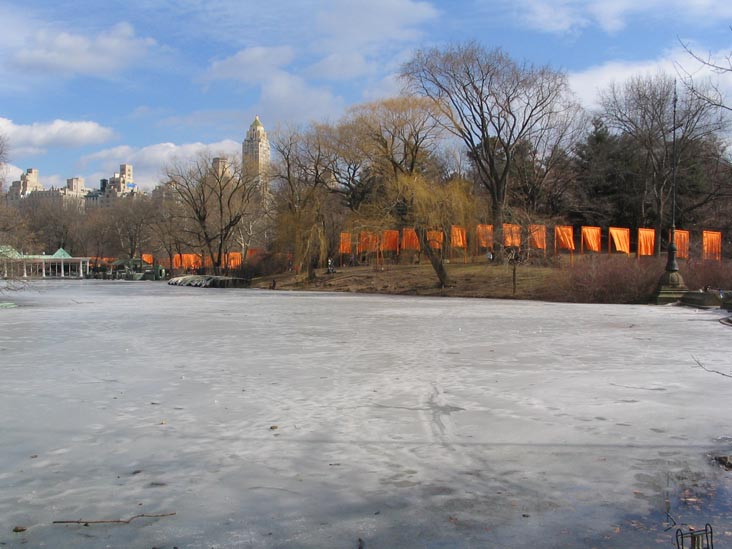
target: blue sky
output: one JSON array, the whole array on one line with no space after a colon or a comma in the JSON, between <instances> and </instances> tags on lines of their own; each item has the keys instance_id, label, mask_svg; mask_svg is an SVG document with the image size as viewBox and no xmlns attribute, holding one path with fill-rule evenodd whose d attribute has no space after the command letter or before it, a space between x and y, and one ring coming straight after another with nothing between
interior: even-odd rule
<instances>
[{"instance_id":1,"label":"blue sky","mask_svg":"<svg viewBox=\"0 0 732 549\"><path fill-rule=\"evenodd\" d=\"M10 153L5 178L9 184L25 168L38 167L44 186L61 186L69 177L84 176L88 187L98 188L98 178L111 176L121 163L133 163L137 184L149 190L159 181L163 166L174 159L192 156L206 148L212 153L237 153L250 122L258 114L269 132L317 121L335 121L347 106L396 94L400 86L394 74L417 48L475 39L489 48L501 47L518 59L567 71L575 93L589 109L593 108L598 90L637 73L698 69L681 46L682 41L704 55L726 56L732 52L732 2L713 0L352 0L148 0L0 1L0 131L10 140ZM732 78L719 83L732 96Z\"/></svg>"}]
</instances>

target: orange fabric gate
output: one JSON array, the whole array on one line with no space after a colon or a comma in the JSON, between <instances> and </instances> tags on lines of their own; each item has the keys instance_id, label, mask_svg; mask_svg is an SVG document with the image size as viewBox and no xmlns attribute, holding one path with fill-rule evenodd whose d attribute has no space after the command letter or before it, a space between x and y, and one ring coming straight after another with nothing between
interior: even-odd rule
<instances>
[{"instance_id":1,"label":"orange fabric gate","mask_svg":"<svg viewBox=\"0 0 732 549\"><path fill-rule=\"evenodd\" d=\"M520 225L512 224L503 224L503 233L504 247L521 247L521 229Z\"/></svg>"},{"instance_id":2,"label":"orange fabric gate","mask_svg":"<svg viewBox=\"0 0 732 549\"><path fill-rule=\"evenodd\" d=\"M403 228L402 233L401 250L410 250L419 251L420 247L419 240L415 230L412 228Z\"/></svg>"},{"instance_id":3,"label":"orange fabric gate","mask_svg":"<svg viewBox=\"0 0 732 549\"><path fill-rule=\"evenodd\" d=\"M677 257L681 259L689 259L689 230L684 230L674 229L674 243L677 249Z\"/></svg>"},{"instance_id":4,"label":"orange fabric gate","mask_svg":"<svg viewBox=\"0 0 732 549\"><path fill-rule=\"evenodd\" d=\"M721 261L721 232L713 231L703 231L702 236L703 259Z\"/></svg>"},{"instance_id":5,"label":"orange fabric gate","mask_svg":"<svg viewBox=\"0 0 732 549\"><path fill-rule=\"evenodd\" d=\"M593 252L601 252L601 228L593 226L583 226L581 229L581 253L584 253L585 250Z\"/></svg>"},{"instance_id":6,"label":"orange fabric gate","mask_svg":"<svg viewBox=\"0 0 732 549\"><path fill-rule=\"evenodd\" d=\"M478 224L476 227L476 238L478 247L492 250L494 245L493 238L493 226L485 224Z\"/></svg>"},{"instance_id":7,"label":"orange fabric gate","mask_svg":"<svg viewBox=\"0 0 732 549\"><path fill-rule=\"evenodd\" d=\"M630 252L630 230L627 228L623 228L609 227L608 249L608 253L612 253L611 244L614 245L615 251L624 253L629 256Z\"/></svg>"},{"instance_id":8,"label":"orange fabric gate","mask_svg":"<svg viewBox=\"0 0 732 549\"><path fill-rule=\"evenodd\" d=\"M565 249L573 252L575 250L575 246L573 236L573 226L555 226L555 255L558 249Z\"/></svg>"},{"instance_id":9,"label":"orange fabric gate","mask_svg":"<svg viewBox=\"0 0 732 549\"><path fill-rule=\"evenodd\" d=\"M643 256L652 256L655 252L655 229L645 228L638 228L638 257Z\"/></svg>"},{"instance_id":10,"label":"orange fabric gate","mask_svg":"<svg viewBox=\"0 0 732 549\"><path fill-rule=\"evenodd\" d=\"M452 225L451 228L451 232L450 243L453 248L466 248L467 246L466 231L464 227L456 226Z\"/></svg>"},{"instance_id":11,"label":"orange fabric gate","mask_svg":"<svg viewBox=\"0 0 732 549\"><path fill-rule=\"evenodd\" d=\"M427 239L430 247L434 249L442 249L444 238L444 234L442 231L434 230L428 230L427 233Z\"/></svg>"},{"instance_id":12,"label":"orange fabric gate","mask_svg":"<svg viewBox=\"0 0 732 549\"><path fill-rule=\"evenodd\" d=\"M341 232L340 235L339 250L339 254L348 254L352 253L352 248L351 233L347 232Z\"/></svg>"},{"instance_id":13,"label":"orange fabric gate","mask_svg":"<svg viewBox=\"0 0 732 549\"><path fill-rule=\"evenodd\" d=\"M359 254L366 253L377 252L377 238L375 234L371 232L367 231L361 231L359 235L357 251Z\"/></svg>"},{"instance_id":14,"label":"orange fabric gate","mask_svg":"<svg viewBox=\"0 0 732 549\"><path fill-rule=\"evenodd\" d=\"M173 258L173 268L194 269L201 268L202 264L201 257L196 254L185 253L187 254L176 254Z\"/></svg>"},{"instance_id":15,"label":"orange fabric gate","mask_svg":"<svg viewBox=\"0 0 732 549\"><path fill-rule=\"evenodd\" d=\"M399 230L385 230L382 232L381 243L381 251L388 251L397 252L398 250Z\"/></svg>"},{"instance_id":16,"label":"orange fabric gate","mask_svg":"<svg viewBox=\"0 0 732 549\"><path fill-rule=\"evenodd\" d=\"M546 251L546 226L544 225L531 224L529 227L529 247L536 249L541 249Z\"/></svg>"}]
</instances>

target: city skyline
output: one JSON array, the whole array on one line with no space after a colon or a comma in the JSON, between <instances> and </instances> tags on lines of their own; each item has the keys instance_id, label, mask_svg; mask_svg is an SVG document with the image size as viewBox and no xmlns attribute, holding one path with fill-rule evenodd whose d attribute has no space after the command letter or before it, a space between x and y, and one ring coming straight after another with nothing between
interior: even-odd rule
<instances>
[{"instance_id":1,"label":"city skyline","mask_svg":"<svg viewBox=\"0 0 732 549\"><path fill-rule=\"evenodd\" d=\"M732 6L716 1L614 2L571 0L505 0L417 1L413 0L280 2L266 5L230 0L167 2L111 2L101 11L89 0L67 3L13 0L0 4L0 131L9 139L9 164L5 178L7 186L28 168L37 168L44 187L62 187L68 178L83 177L91 188L125 162L135 166L137 184L148 191L158 183L164 165L175 158L188 158L205 149L213 155L239 153L251 121L258 115L268 132L313 121L334 121L351 105L394 95L401 88L395 74L416 49L475 39L487 47L501 47L514 58L567 71L574 91L585 106L592 109L598 90L638 72L698 70L683 44L704 56L722 57L732 52ZM729 74L719 84L726 92L732 91Z\"/></svg>"}]
</instances>

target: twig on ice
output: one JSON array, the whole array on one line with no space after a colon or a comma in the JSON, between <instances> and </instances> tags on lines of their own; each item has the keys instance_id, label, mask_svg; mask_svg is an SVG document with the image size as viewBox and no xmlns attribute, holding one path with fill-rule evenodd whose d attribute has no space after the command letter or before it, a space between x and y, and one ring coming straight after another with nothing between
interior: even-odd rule
<instances>
[{"instance_id":1,"label":"twig on ice","mask_svg":"<svg viewBox=\"0 0 732 549\"><path fill-rule=\"evenodd\" d=\"M97 520L59 520L53 521L53 524L85 524L83 525L93 524L116 523L127 524L131 523L134 519L141 518L156 518L172 516L177 513L173 512L172 513L160 514L140 514L133 516L128 519L119 519Z\"/></svg>"},{"instance_id":2,"label":"twig on ice","mask_svg":"<svg viewBox=\"0 0 732 549\"><path fill-rule=\"evenodd\" d=\"M691 355L692 358L696 363L699 367L706 371L711 373L715 373L723 376L726 377L732 378L732 375L721 372L717 370L710 369L706 367L693 355Z\"/></svg>"}]
</instances>

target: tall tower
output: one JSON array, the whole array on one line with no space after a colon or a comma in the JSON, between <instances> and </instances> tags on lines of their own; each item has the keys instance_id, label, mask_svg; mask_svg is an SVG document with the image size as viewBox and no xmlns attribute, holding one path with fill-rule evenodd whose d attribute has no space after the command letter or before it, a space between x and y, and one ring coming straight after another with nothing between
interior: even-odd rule
<instances>
[{"instance_id":1,"label":"tall tower","mask_svg":"<svg viewBox=\"0 0 732 549\"><path fill-rule=\"evenodd\" d=\"M266 132L257 115L253 121L242 144L242 156L244 165L243 167L244 171L253 170L256 172L256 184L264 202L268 201L270 196L269 177L270 153L270 147Z\"/></svg>"}]
</instances>

